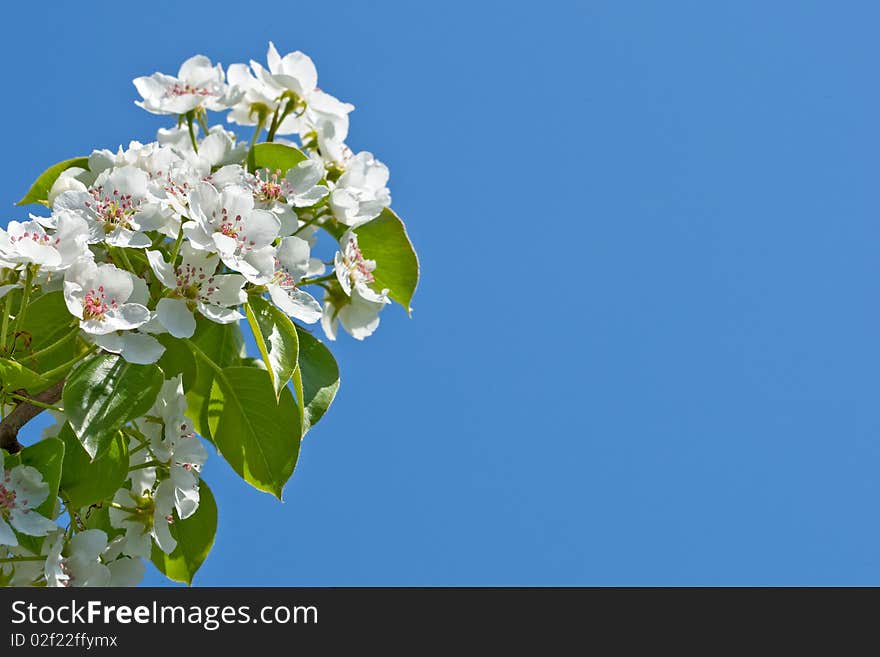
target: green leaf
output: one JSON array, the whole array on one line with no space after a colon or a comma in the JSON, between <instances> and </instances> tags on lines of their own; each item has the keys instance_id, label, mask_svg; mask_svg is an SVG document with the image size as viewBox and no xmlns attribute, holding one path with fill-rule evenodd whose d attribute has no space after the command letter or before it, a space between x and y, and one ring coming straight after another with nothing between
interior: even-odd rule
<instances>
[{"instance_id":1,"label":"green leaf","mask_svg":"<svg viewBox=\"0 0 880 657\"><path fill-rule=\"evenodd\" d=\"M280 170L284 175L290 169L295 167L301 162L309 158L298 149L294 147L275 143L260 143L253 146L252 159L254 169L262 169L267 168L272 171Z\"/></svg>"},{"instance_id":2,"label":"green leaf","mask_svg":"<svg viewBox=\"0 0 880 657\"><path fill-rule=\"evenodd\" d=\"M170 579L191 585L194 576L207 557L214 543L217 526L218 513L214 496L205 482L200 479L199 486L200 498L198 510L187 519L181 521L174 510L174 523L170 525L170 532L177 541L177 546L171 554L165 554L154 544L152 550L151 559L160 572Z\"/></svg>"},{"instance_id":3,"label":"green leaf","mask_svg":"<svg viewBox=\"0 0 880 657\"><path fill-rule=\"evenodd\" d=\"M47 382L37 373L23 366L19 363L5 358L0 358L0 386L9 391L13 391L21 389L32 390L38 390L44 387Z\"/></svg>"},{"instance_id":4,"label":"green leaf","mask_svg":"<svg viewBox=\"0 0 880 657\"><path fill-rule=\"evenodd\" d=\"M212 436L221 454L240 476L257 489L271 493L281 499L283 487L294 471L298 457L302 432L297 405L289 389L285 388L277 401L268 372L251 367L227 367L217 374L211 390L209 419Z\"/></svg>"},{"instance_id":5,"label":"green leaf","mask_svg":"<svg viewBox=\"0 0 880 657\"><path fill-rule=\"evenodd\" d=\"M93 461L77 438L69 424L65 423L58 435L59 439L63 441L65 448L63 469L61 479L61 489L64 497L74 509L85 507L111 497L122 485L128 474L128 451L126 441L120 432L116 433L106 453Z\"/></svg>"},{"instance_id":6,"label":"green leaf","mask_svg":"<svg viewBox=\"0 0 880 657\"><path fill-rule=\"evenodd\" d=\"M215 365L220 368L239 364L245 353L244 339L239 324L219 324L198 316L196 332L189 340L208 356ZM195 431L208 440L212 440L208 418L208 404L215 371L206 364L196 359L196 372L195 381L186 392L188 407L188 415L193 421Z\"/></svg>"},{"instance_id":7,"label":"green leaf","mask_svg":"<svg viewBox=\"0 0 880 657\"><path fill-rule=\"evenodd\" d=\"M20 455L21 464L31 466L37 469L43 476L44 481L49 485L49 495L36 510L40 514L49 518L53 517L62 471L62 466L64 458L65 446L61 440L54 438L49 438L21 450Z\"/></svg>"},{"instance_id":8,"label":"green leaf","mask_svg":"<svg viewBox=\"0 0 880 657\"><path fill-rule=\"evenodd\" d=\"M84 353L87 348L84 342L78 339L79 329L66 307L61 290L42 295L29 304L22 327L16 342L17 346L15 356L23 365L40 374L73 362L76 355ZM46 381L39 387L42 389L65 376L67 372L62 372L51 381ZM31 389L31 393L36 394L39 389Z\"/></svg>"},{"instance_id":9,"label":"green leaf","mask_svg":"<svg viewBox=\"0 0 880 657\"><path fill-rule=\"evenodd\" d=\"M155 336L165 348L165 352L157 363L162 370L167 380L182 374L184 392L188 391L195 385L197 377L197 363L195 357L183 341L168 334L164 334Z\"/></svg>"},{"instance_id":10,"label":"green leaf","mask_svg":"<svg viewBox=\"0 0 880 657\"><path fill-rule=\"evenodd\" d=\"M41 295L28 304L21 330L21 335L17 343L16 358L25 366L38 373L46 372L72 360L75 355L84 348L76 341L79 330L65 303L62 290Z\"/></svg>"},{"instance_id":11,"label":"green leaf","mask_svg":"<svg viewBox=\"0 0 880 657\"><path fill-rule=\"evenodd\" d=\"M296 368L299 348L296 328L288 316L272 304L261 297L253 296L244 307L259 350L268 370L275 392L276 399L280 397L281 392L288 384Z\"/></svg>"},{"instance_id":12,"label":"green leaf","mask_svg":"<svg viewBox=\"0 0 880 657\"><path fill-rule=\"evenodd\" d=\"M301 327L297 327L299 342L299 367L302 375L303 399L305 405L304 422L305 431L318 422L330 406L339 388L340 382L338 366L332 354L323 343Z\"/></svg>"},{"instance_id":13,"label":"green leaf","mask_svg":"<svg viewBox=\"0 0 880 657\"><path fill-rule=\"evenodd\" d=\"M390 209L386 207L378 217L355 229L361 251L366 258L375 260L377 264L373 273L375 281L372 287L378 291L387 288L391 299L400 304L411 314L412 310L410 304L418 283L419 275L419 265L418 258L401 219Z\"/></svg>"},{"instance_id":14,"label":"green leaf","mask_svg":"<svg viewBox=\"0 0 880 657\"><path fill-rule=\"evenodd\" d=\"M29 204L40 203L38 204L48 205L48 195L51 188L61 173L70 168L75 167L88 169L88 157L79 157L66 160L58 163L50 167L43 172L32 185L28 192L17 204L18 206Z\"/></svg>"},{"instance_id":15,"label":"green leaf","mask_svg":"<svg viewBox=\"0 0 880 657\"><path fill-rule=\"evenodd\" d=\"M139 365L128 363L120 356L113 354L101 354L88 359L76 368L68 378L63 391L64 408L72 429L90 457L95 460L109 449L119 429L128 421L146 414L155 401L163 382L162 372L157 365Z\"/></svg>"}]
</instances>

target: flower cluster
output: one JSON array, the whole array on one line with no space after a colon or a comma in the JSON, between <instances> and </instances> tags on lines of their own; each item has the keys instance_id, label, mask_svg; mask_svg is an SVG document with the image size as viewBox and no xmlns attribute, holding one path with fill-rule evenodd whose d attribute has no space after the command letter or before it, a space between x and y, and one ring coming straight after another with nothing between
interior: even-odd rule
<instances>
[{"instance_id":1,"label":"flower cluster","mask_svg":"<svg viewBox=\"0 0 880 657\"><path fill-rule=\"evenodd\" d=\"M389 169L369 152L354 153L346 144L353 107L320 89L313 60L299 51L282 56L270 42L265 66L255 61L223 67L200 54L185 61L175 76L159 73L133 80L141 99L135 103L150 113L175 117L174 125L159 130L155 141L94 152L56 171L41 200L49 211L0 229L0 303L15 296L23 309L31 296L59 291L85 353L112 353L133 365L157 364L166 350L166 338L192 339L200 321L227 324L242 321L248 299L263 298L298 325L320 325L328 339L336 340L339 325L358 341L374 334L391 292L376 280L381 263L363 253L358 232L390 208ZM20 463L5 470L0 449L0 581L68 586L133 584L143 575L143 562L157 548L167 555L175 551L174 523L188 519L200 508L200 471L207 454L188 417L181 376L166 379L150 412L121 428L127 450L129 474L117 492L87 509L66 508L66 501L38 511L49 497L49 486L37 469ZM243 141L221 123L210 125L207 112L227 112L226 123L253 128L253 139ZM88 518L96 512L109 513L109 525L93 529ZM11 304L7 304L0 347L8 352L7 324ZM60 525L64 512L71 518L67 528ZM58 432L67 418L59 413ZM10 332L13 348L19 334Z\"/></svg>"}]
</instances>

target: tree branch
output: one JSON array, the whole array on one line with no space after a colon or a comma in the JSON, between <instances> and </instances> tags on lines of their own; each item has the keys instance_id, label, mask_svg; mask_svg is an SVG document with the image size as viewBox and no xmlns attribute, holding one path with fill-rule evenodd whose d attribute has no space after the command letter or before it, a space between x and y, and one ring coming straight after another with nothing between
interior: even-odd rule
<instances>
[{"instance_id":1,"label":"tree branch","mask_svg":"<svg viewBox=\"0 0 880 657\"><path fill-rule=\"evenodd\" d=\"M12 453L16 453L23 448L17 438L19 430L28 422L44 410L40 407L26 402L20 402L0 423L0 447ZM47 404L53 404L61 399L65 381L62 380L44 391L32 397L33 400Z\"/></svg>"}]
</instances>

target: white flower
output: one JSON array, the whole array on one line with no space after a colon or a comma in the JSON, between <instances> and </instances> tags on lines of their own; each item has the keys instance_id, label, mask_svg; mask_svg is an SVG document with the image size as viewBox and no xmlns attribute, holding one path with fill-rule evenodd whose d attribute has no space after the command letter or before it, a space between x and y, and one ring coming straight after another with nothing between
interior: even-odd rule
<instances>
[{"instance_id":1,"label":"white flower","mask_svg":"<svg viewBox=\"0 0 880 657\"><path fill-rule=\"evenodd\" d=\"M130 331L124 331L92 336L92 340L105 351L118 354L129 363L136 364L152 364L157 362L165 352L165 347L157 340L151 336L140 332Z\"/></svg>"},{"instance_id":2,"label":"white flower","mask_svg":"<svg viewBox=\"0 0 880 657\"><path fill-rule=\"evenodd\" d=\"M186 400L183 389L181 376L165 381L156 402L150 412L163 418L164 432L154 432L151 436L151 449L156 460L169 466L170 480L173 484L174 507L182 520L189 517L197 510L199 503L199 490L198 485L201 469L207 458L207 452L193 432L192 423L186 416Z\"/></svg>"},{"instance_id":3,"label":"white flower","mask_svg":"<svg viewBox=\"0 0 880 657\"><path fill-rule=\"evenodd\" d=\"M160 73L137 78L132 81L143 100L135 103L149 112L156 114L185 114L198 108L204 108L218 111L226 108L238 101L241 95L239 91L226 85L223 69L219 63L214 67L209 59L201 54L188 59L182 64L176 77Z\"/></svg>"},{"instance_id":4,"label":"white flower","mask_svg":"<svg viewBox=\"0 0 880 657\"><path fill-rule=\"evenodd\" d=\"M187 338L193 336L196 325L192 310L196 310L206 318L218 323L233 323L244 317L234 308L245 302L247 296L242 288L246 279L238 274L215 274L219 263L218 255L193 249L189 243L183 243L180 252L182 261L176 268L165 260L159 251L148 251L147 255L151 268L161 283L172 292L172 296L161 299L157 304L156 311L158 320L174 337Z\"/></svg>"},{"instance_id":5,"label":"white flower","mask_svg":"<svg viewBox=\"0 0 880 657\"><path fill-rule=\"evenodd\" d=\"M58 195L66 191L87 191L87 185L79 178L86 177L91 177L89 171L79 167L71 167L61 172L53 184L48 194L47 199L51 207Z\"/></svg>"},{"instance_id":6,"label":"white flower","mask_svg":"<svg viewBox=\"0 0 880 657\"><path fill-rule=\"evenodd\" d=\"M153 497L154 509L151 534L157 546L166 554L170 554L177 547L177 540L171 535L170 527L175 521L173 514L175 502L175 485L172 480L166 479L160 483L156 489Z\"/></svg>"},{"instance_id":7,"label":"white flower","mask_svg":"<svg viewBox=\"0 0 880 657\"><path fill-rule=\"evenodd\" d=\"M280 222L271 212L254 208L254 200L251 192L244 188L230 185L219 191L208 183L200 183L194 192L190 194L190 210L192 221L184 224L184 232L194 248L219 253L221 260L230 268L241 273L250 283L261 284L267 282L274 270L274 254L271 244L279 234Z\"/></svg>"},{"instance_id":8,"label":"white flower","mask_svg":"<svg viewBox=\"0 0 880 657\"><path fill-rule=\"evenodd\" d=\"M259 71L259 76L254 76L246 64L233 64L229 66L228 75L229 82L237 87L243 94L238 103L233 106L228 114L227 121L247 126L257 125L261 120L265 122L280 108L282 89L266 78L259 64L252 61L251 65L255 71ZM282 135L298 132L300 125L299 119L294 115L289 115L281 124L276 133Z\"/></svg>"},{"instance_id":9,"label":"white flower","mask_svg":"<svg viewBox=\"0 0 880 657\"><path fill-rule=\"evenodd\" d=\"M282 57L271 41L267 53L267 61L269 68L269 77L274 84L299 96L305 103L305 111L299 129L300 135L312 131L319 132L330 131L338 141L344 141L347 135L349 123L348 114L354 110L354 105L340 101L317 87L318 76L313 61L306 55L298 51L289 53Z\"/></svg>"},{"instance_id":10,"label":"white flower","mask_svg":"<svg viewBox=\"0 0 880 657\"><path fill-rule=\"evenodd\" d=\"M0 544L11 546L18 546L18 540L14 530L32 536L44 536L57 527L52 521L36 512L36 508L45 501L49 493L49 487L38 470L30 466L18 465L9 470L4 468L4 452L0 448Z\"/></svg>"},{"instance_id":11,"label":"white flower","mask_svg":"<svg viewBox=\"0 0 880 657\"><path fill-rule=\"evenodd\" d=\"M19 264L28 264L32 263L41 266L56 267L61 264L61 257L56 248L57 244L56 237L48 235L41 225L35 221L20 222L16 221L10 221L7 230L0 228L0 265L11 268Z\"/></svg>"},{"instance_id":12,"label":"white flower","mask_svg":"<svg viewBox=\"0 0 880 657\"><path fill-rule=\"evenodd\" d=\"M324 301L322 320L322 327L329 340L335 340L337 335L338 323L357 340L362 340L374 333L380 323L379 314L385 304L390 303L386 298L385 302L368 300L362 297L356 288L353 288L350 298L344 297L340 298L328 296Z\"/></svg>"},{"instance_id":13,"label":"white flower","mask_svg":"<svg viewBox=\"0 0 880 657\"><path fill-rule=\"evenodd\" d=\"M389 178L388 168L382 163L374 158L370 152L362 151L348 160L346 170L337 181L330 195L330 205L336 218L345 225L356 227L378 216L384 208L389 206L391 202L390 192L386 186Z\"/></svg>"},{"instance_id":14,"label":"white flower","mask_svg":"<svg viewBox=\"0 0 880 657\"><path fill-rule=\"evenodd\" d=\"M377 263L373 260L365 259L358 245L356 234L352 231L346 231L341 240L342 250L337 252L334 259L336 277L345 293L350 297L355 289L363 299L376 303L388 303L386 290L381 293L376 292L368 286L375 281L373 273Z\"/></svg>"},{"instance_id":15,"label":"white flower","mask_svg":"<svg viewBox=\"0 0 880 657\"><path fill-rule=\"evenodd\" d=\"M133 275L110 264L97 265L91 260L81 257L65 272L64 289L64 297L69 311L80 320L80 328L88 334L97 335L106 335L114 332L134 329L147 323L151 317L150 311L143 305L135 303L127 303L134 290Z\"/></svg>"},{"instance_id":16,"label":"white flower","mask_svg":"<svg viewBox=\"0 0 880 657\"><path fill-rule=\"evenodd\" d=\"M297 237L291 236L282 239L276 251L275 264L275 271L267 286L270 297L275 305L288 315L307 323L314 323L321 318L321 306L312 296L298 287L298 281L314 270L313 259L310 259L309 243ZM323 271L323 266L318 260L319 271Z\"/></svg>"},{"instance_id":17,"label":"white flower","mask_svg":"<svg viewBox=\"0 0 880 657\"><path fill-rule=\"evenodd\" d=\"M173 483L168 479L159 484L152 493L142 496L126 489L120 489L115 495L109 511L111 525L116 528L125 530L124 541L117 547L120 553L132 557L151 558L151 542L154 540L159 548L167 554L173 551L177 543L171 534L169 526L174 523L173 512L174 506ZM129 509L139 510L134 512Z\"/></svg>"},{"instance_id":18,"label":"white flower","mask_svg":"<svg viewBox=\"0 0 880 657\"><path fill-rule=\"evenodd\" d=\"M282 201L296 207L310 207L326 196L329 191L327 187L319 183L324 174L324 169L320 162L308 158L287 171L282 179L280 170L273 172L265 169L247 177L248 184L256 199L263 202Z\"/></svg>"},{"instance_id":19,"label":"white flower","mask_svg":"<svg viewBox=\"0 0 880 657\"><path fill-rule=\"evenodd\" d=\"M111 584L111 571L100 559L107 546L107 535L103 530L91 529L76 533L67 543L69 555L62 557L65 539L64 533L57 535L51 544L45 567L45 573L48 587L63 586L84 587L107 586Z\"/></svg>"},{"instance_id":20,"label":"white flower","mask_svg":"<svg viewBox=\"0 0 880 657\"><path fill-rule=\"evenodd\" d=\"M56 210L67 210L82 216L88 223L91 243L105 242L113 246L142 248L150 245L152 240L141 231L162 229L167 222L158 198L152 193L149 176L145 171L130 165L105 169L87 191L66 191L58 195L53 206Z\"/></svg>"}]
</instances>

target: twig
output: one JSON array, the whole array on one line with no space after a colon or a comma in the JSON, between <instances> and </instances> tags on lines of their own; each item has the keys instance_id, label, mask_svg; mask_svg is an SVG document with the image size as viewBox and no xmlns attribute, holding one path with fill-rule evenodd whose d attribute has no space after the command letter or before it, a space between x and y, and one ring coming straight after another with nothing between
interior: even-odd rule
<instances>
[{"instance_id":1,"label":"twig","mask_svg":"<svg viewBox=\"0 0 880 657\"><path fill-rule=\"evenodd\" d=\"M11 453L16 453L22 449L22 445L17 440L19 430L28 422L44 410L39 406L26 402L20 402L0 423L0 447ZM31 398L36 402L46 405L53 404L61 399L65 381L63 380Z\"/></svg>"}]
</instances>

